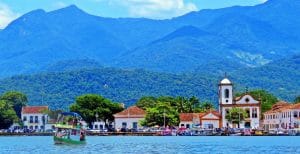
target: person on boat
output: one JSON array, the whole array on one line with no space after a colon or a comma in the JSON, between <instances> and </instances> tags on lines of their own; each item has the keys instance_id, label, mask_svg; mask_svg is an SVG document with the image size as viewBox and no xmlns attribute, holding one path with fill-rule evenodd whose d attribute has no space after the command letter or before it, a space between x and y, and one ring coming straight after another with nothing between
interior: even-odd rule
<instances>
[{"instance_id":1,"label":"person on boat","mask_svg":"<svg viewBox=\"0 0 300 154\"><path fill-rule=\"evenodd\" d=\"M76 127L77 126L78 120L79 119L75 118L73 120L73 127Z\"/></svg>"},{"instance_id":2,"label":"person on boat","mask_svg":"<svg viewBox=\"0 0 300 154\"><path fill-rule=\"evenodd\" d=\"M84 137L84 132L82 130L80 133L80 141L84 141L85 135Z\"/></svg>"}]
</instances>

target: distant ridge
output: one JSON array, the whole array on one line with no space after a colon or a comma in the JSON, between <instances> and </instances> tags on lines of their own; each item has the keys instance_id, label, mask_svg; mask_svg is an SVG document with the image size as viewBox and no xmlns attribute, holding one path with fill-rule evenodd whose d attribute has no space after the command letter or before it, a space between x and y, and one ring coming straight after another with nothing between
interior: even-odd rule
<instances>
[{"instance_id":1,"label":"distant ridge","mask_svg":"<svg viewBox=\"0 0 300 154\"><path fill-rule=\"evenodd\" d=\"M297 57L300 53L300 0L270 0L265 3L254 6L236 6L227 8L202 10L171 19L165 20L154 20L142 18L107 18L90 15L74 5L54 11L46 12L42 10L34 10L20 17L11 23L4 29L0 31L0 78L2 78L3 90L10 90L15 87L29 93L32 98L33 90L39 89L40 83L32 83L32 80L38 80L56 75L63 81L54 80L46 86L57 86L57 91L52 91L48 99L64 97L72 91L63 91L70 85L76 85L79 79L70 77L71 76L80 78L81 86L75 87L82 90L76 94L91 92L106 92L99 90L99 82L103 82L99 78L103 70L96 73L92 78L88 78L92 72L85 72L85 70L94 70L114 67L115 71L107 71L104 77L116 75L115 80L127 79L124 70L131 70L142 69L146 75L155 74L155 79L161 79L159 83L154 82L150 83L168 87L168 84L172 85L183 82L190 82L189 86L182 83L175 88L169 87L169 91L159 91L163 94L187 94L177 92L181 89L189 88L194 85L205 85L205 83L218 78L226 72L233 74L233 78L242 86L246 85L254 88L263 88L269 90L281 98L292 100L294 96L299 94L299 65ZM137 82L146 83L148 78L131 78L131 84L138 84L134 87L128 84L121 88L123 82L115 82L117 90L107 95L114 99L116 95L121 94L125 98L115 100L119 101L133 102L141 92L137 90L135 95L123 91L133 91L140 86ZM197 94L205 99L213 96L211 90L207 95ZM182 81L177 79L178 75L186 80ZM194 76L200 79L202 83L198 83ZM186 74L193 74L194 77L184 76ZM205 90L199 91L195 89L195 93L201 93ZM68 97L66 102L71 102L72 98ZM27 85L36 85L29 89ZM143 94L154 94L151 91ZM155 93L160 90L155 88ZM35 102L39 100L34 97Z\"/></svg>"}]
</instances>

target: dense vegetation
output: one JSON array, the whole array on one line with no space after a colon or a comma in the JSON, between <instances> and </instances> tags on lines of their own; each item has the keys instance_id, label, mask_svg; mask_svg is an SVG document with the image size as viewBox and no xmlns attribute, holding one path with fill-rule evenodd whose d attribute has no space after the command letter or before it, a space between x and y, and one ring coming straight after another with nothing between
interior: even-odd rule
<instances>
[{"instance_id":1,"label":"dense vegetation","mask_svg":"<svg viewBox=\"0 0 300 154\"><path fill-rule=\"evenodd\" d=\"M272 0L261 5L250 7L234 7L216 10L206 10L192 13L169 20L129 19L116 19L96 17L88 14L73 6L50 12L39 10L33 11L15 20L0 33L0 77L18 74L26 74L37 73L33 75L20 75L0 80L0 92L15 90L20 91L28 95L29 105L49 105L54 109L67 109L69 104L73 103L76 96L88 93L96 93L117 102L123 102L127 105L134 104L141 96L160 96L164 95L189 97L196 96L202 101L217 103L217 85L226 70L235 85L235 92L244 90L245 86L251 89L265 89L280 99L292 102L300 93L300 84L299 27L300 23L298 17L300 5L299 1ZM279 12L275 15L269 12L275 9ZM161 73L149 72L148 70L162 71ZM117 68L104 68L100 66L112 66ZM131 68L141 68L145 70L135 70ZM130 68L126 71L119 68Z\"/></svg>"},{"instance_id":2,"label":"dense vegetation","mask_svg":"<svg viewBox=\"0 0 300 154\"><path fill-rule=\"evenodd\" d=\"M6 129L11 126L14 122L18 122L21 124L20 120L21 114L21 110L23 106L26 106L27 102L27 97L23 94L19 92L13 91L9 92L8 92L0 96L0 129Z\"/></svg>"},{"instance_id":3,"label":"dense vegetation","mask_svg":"<svg viewBox=\"0 0 300 154\"><path fill-rule=\"evenodd\" d=\"M80 95L88 93L92 93L99 94L116 102L122 102L129 106L137 102L138 99L144 96L175 96L190 97L195 96L199 98L201 102L207 101L212 102L217 106L218 89L217 85L222 76L195 73L187 74L179 74L159 73L140 70L125 70L110 68L101 68L97 69L85 69L61 72L43 73L32 75L26 75L16 76L0 80L0 92L12 91L13 90L20 91L28 96L29 105L48 105L53 109L67 109L70 104L74 102L75 98ZM300 87L300 81L295 79L300 78L300 74L290 72L281 74L280 78L277 78L278 71L269 69L267 73L260 71L256 74L254 70L249 70L250 73L255 75L249 75L237 72L232 74L230 78L234 83L235 92L242 91L242 93L247 85L250 90L255 89L264 89L280 99L292 102L299 95Z\"/></svg>"},{"instance_id":4,"label":"dense vegetation","mask_svg":"<svg viewBox=\"0 0 300 154\"><path fill-rule=\"evenodd\" d=\"M114 103L108 99L105 98L99 95L93 94L86 94L77 97L75 103L70 106L70 111L72 111L80 114L84 120L88 123L90 127L94 121L100 120L104 121L107 128L108 124L108 123L113 122L114 119L113 114L117 113L123 110L123 108L120 104L116 103Z\"/></svg>"},{"instance_id":5,"label":"dense vegetation","mask_svg":"<svg viewBox=\"0 0 300 154\"><path fill-rule=\"evenodd\" d=\"M144 96L160 96L164 95L173 96L185 96L187 97L196 96L202 100L214 100L216 95L217 85L218 81L204 76L196 75L180 75L161 73L156 73L140 70L123 70L108 68L101 68L103 69L84 70L65 72L48 73L42 74L17 76L5 79L0 81L0 88L2 92L13 90L17 90L21 91L27 95L29 99L30 105L48 105L53 109L67 109L70 104L73 103L76 97L83 94L90 93L100 94L105 97L110 99L115 102L123 102L128 106L136 102L140 98Z\"/></svg>"},{"instance_id":6,"label":"dense vegetation","mask_svg":"<svg viewBox=\"0 0 300 154\"><path fill-rule=\"evenodd\" d=\"M146 115L145 120L141 121L141 125L146 126L177 126L179 123L179 114L182 113L194 113L205 112L208 110L213 110L214 108L213 104L208 102L200 102L198 98L193 96L193 97L188 98L182 97L178 97L162 96L157 98L155 97L143 97L135 104L139 107L145 110L146 110Z\"/></svg>"},{"instance_id":7,"label":"dense vegetation","mask_svg":"<svg viewBox=\"0 0 300 154\"><path fill-rule=\"evenodd\" d=\"M226 114L225 118L230 122L233 124L237 124L239 126L236 128L240 128L240 123L242 122L247 118L248 118L247 112L244 109L240 108L232 108L230 109L228 114Z\"/></svg>"}]
</instances>

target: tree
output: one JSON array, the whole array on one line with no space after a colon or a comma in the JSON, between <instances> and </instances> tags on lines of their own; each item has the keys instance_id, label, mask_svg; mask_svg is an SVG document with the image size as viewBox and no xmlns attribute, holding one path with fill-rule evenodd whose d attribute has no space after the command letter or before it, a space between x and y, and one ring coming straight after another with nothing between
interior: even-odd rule
<instances>
[{"instance_id":1,"label":"tree","mask_svg":"<svg viewBox=\"0 0 300 154\"><path fill-rule=\"evenodd\" d=\"M267 111L271 109L274 104L278 102L277 96L276 98L273 94L272 94L264 90L255 90L248 92L248 93L256 99L259 100L261 100L261 114L262 114ZM244 94L245 93L239 93L235 96L240 96Z\"/></svg>"},{"instance_id":2,"label":"tree","mask_svg":"<svg viewBox=\"0 0 300 154\"><path fill-rule=\"evenodd\" d=\"M62 110L49 110L45 111L46 115L47 113L49 117L51 119L57 119L58 115L64 111Z\"/></svg>"},{"instance_id":3,"label":"tree","mask_svg":"<svg viewBox=\"0 0 300 154\"><path fill-rule=\"evenodd\" d=\"M225 118L230 122L234 124L238 124L238 128L240 128L240 123L245 120L246 117L247 119L247 115L248 116L246 111L244 109L240 108L232 108L230 109L228 114L226 114Z\"/></svg>"},{"instance_id":4,"label":"tree","mask_svg":"<svg viewBox=\"0 0 300 154\"><path fill-rule=\"evenodd\" d=\"M147 108L146 111L146 115L145 119L141 121L141 125L144 126L156 126L154 125L163 126L177 126L179 122L179 116L177 111L173 108L172 108L170 103L162 102L158 102L156 106L152 108Z\"/></svg>"},{"instance_id":5,"label":"tree","mask_svg":"<svg viewBox=\"0 0 300 154\"><path fill-rule=\"evenodd\" d=\"M18 121L18 118L15 111L14 110L11 104L4 100L0 100L0 129L6 129L10 127L13 123Z\"/></svg>"},{"instance_id":6,"label":"tree","mask_svg":"<svg viewBox=\"0 0 300 154\"><path fill-rule=\"evenodd\" d=\"M203 109L201 110L205 112L209 110L213 110L214 109L214 105L212 103L208 102L203 102L202 104L201 102L201 107L199 108Z\"/></svg>"},{"instance_id":7,"label":"tree","mask_svg":"<svg viewBox=\"0 0 300 154\"><path fill-rule=\"evenodd\" d=\"M158 100L154 97L150 96L147 96L140 98L136 104L136 106L145 110L148 108L154 107L156 105L157 101Z\"/></svg>"},{"instance_id":8,"label":"tree","mask_svg":"<svg viewBox=\"0 0 300 154\"><path fill-rule=\"evenodd\" d=\"M7 103L11 104L16 113L19 118L21 118L21 113L22 107L27 105L28 101L27 96L24 94L20 92L14 91L9 91L11 92L6 92L6 93L2 95L0 99L3 100L7 101Z\"/></svg>"},{"instance_id":9,"label":"tree","mask_svg":"<svg viewBox=\"0 0 300 154\"><path fill-rule=\"evenodd\" d=\"M194 96L192 96L189 100L189 101L191 104L194 111L194 113L196 109L199 108L200 108L200 102L198 98Z\"/></svg>"},{"instance_id":10,"label":"tree","mask_svg":"<svg viewBox=\"0 0 300 154\"><path fill-rule=\"evenodd\" d=\"M162 96L161 96L157 98L147 96L149 97L143 97L135 104L139 107L145 110L148 108L152 108L156 106L158 102L162 102L169 103L171 107L175 109L178 113L191 113L200 111L200 102L198 98L194 96L190 98L180 97Z\"/></svg>"},{"instance_id":11,"label":"tree","mask_svg":"<svg viewBox=\"0 0 300 154\"><path fill-rule=\"evenodd\" d=\"M294 101L294 103L300 103L300 96L297 96Z\"/></svg>"},{"instance_id":12,"label":"tree","mask_svg":"<svg viewBox=\"0 0 300 154\"><path fill-rule=\"evenodd\" d=\"M77 97L75 103L70 106L71 111L79 113L87 123L91 126L93 122L97 121L97 118L102 120L104 121L106 126L108 126L107 121L111 123L114 119L113 114L114 114L123 110L123 109L120 104L114 103L108 99L96 94L88 94Z\"/></svg>"}]
</instances>

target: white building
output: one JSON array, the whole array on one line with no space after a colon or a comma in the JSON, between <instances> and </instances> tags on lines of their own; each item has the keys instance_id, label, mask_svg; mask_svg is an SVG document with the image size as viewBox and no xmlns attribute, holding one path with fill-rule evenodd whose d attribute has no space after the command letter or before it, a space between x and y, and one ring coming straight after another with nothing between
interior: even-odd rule
<instances>
[{"instance_id":1,"label":"white building","mask_svg":"<svg viewBox=\"0 0 300 154\"><path fill-rule=\"evenodd\" d=\"M110 128L115 128L114 127L114 123L111 123L107 122L107 126L106 126L104 121L96 121L92 123L92 128L90 129L99 130L108 130ZM106 127L110 127L108 128Z\"/></svg>"},{"instance_id":2,"label":"white building","mask_svg":"<svg viewBox=\"0 0 300 154\"><path fill-rule=\"evenodd\" d=\"M23 107L21 113L21 117L23 122L24 128L37 131L43 131L50 128L45 128L49 125L47 125L49 117L48 116L45 112L49 110L48 107L49 106L25 106L27 107Z\"/></svg>"},{"instance_id":3,"label":"white building","mask_svg":"<svg viewBox=\"0 0 300 154\"><path fill-rule=\"evenodd\" d=\"M245 94L239 97L234 98L233 91L233 85L231 81L227 78L225 78L219 82L219 112L221 113L222 119L222 127L228 127L235 128L239 127L235 124L233 124L226 119L226 114L228 114L230 109L235 108L241 108L245 110L247 112L248 116L245 120L240 123L240 128L259 128L260 124L260 119L261 105L260 101L256 100L249 94Z\"/></svg>"},{"instance_id":4,"label":"white building","mask_svg":"<svg viewBox=\"0 0 300 154\"><path fill-rule=\"evenodd\" d=\"M216 128L220 128L221 126L221 117L218 111L208 111L208 112L202 113L180 113L179 118L180 116L180 120L179 127L182 128L191 128L194 126L199 126L202 128L211 128L209 129Z\"/></svg>"},{"instance_id":5,"label":"white building","mask_svg":"<svg viewBox=\"0 0 300 154\"><path fill-rule=\"evenodd\" d=\"M299 128L300 120L300 104L291 104L282 101L277 103L272 106L271 110L268 111L264 113L264 119L263 123L265 130L269 131L270 130L285 130L290 129Z\"/></svg>"},{"instance_id":6,"label":"white building","mask_svg":"<svg viewBox=\"0 0 300 154\"><path fill-rule=\"evenodd\" d=\"M146 113L143 109L139 108L136 106L132 106L121 112L114 114L115 122L115 129L119 130L123 128L124 129L138 129L142 127L139 124L139 122L145 118Z\"/></svg>"}]
</instances>

